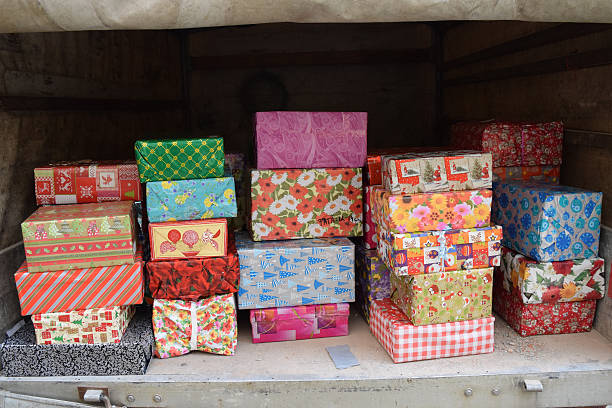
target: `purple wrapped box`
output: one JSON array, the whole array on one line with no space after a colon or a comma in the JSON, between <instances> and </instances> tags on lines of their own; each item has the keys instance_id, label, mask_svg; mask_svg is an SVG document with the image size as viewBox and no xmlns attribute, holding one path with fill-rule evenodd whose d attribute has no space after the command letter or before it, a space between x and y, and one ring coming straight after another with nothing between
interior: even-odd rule
<instances>
[{"instance_id":1,"label":"purple wrapped box","mask_svg":"<svg viewBox=\"0 0 612 408\"><path fill-rule=\"evenodd\" d=\"M358 287L356 291L356 299L360 306L367 321L369 321L369 313L370 305L372 301L391 297L390 280L390 271L378 254L376 250L369 250L357 245L356 268L356 274L357 278L356 283Z\"/></svg>"}]
</instances>

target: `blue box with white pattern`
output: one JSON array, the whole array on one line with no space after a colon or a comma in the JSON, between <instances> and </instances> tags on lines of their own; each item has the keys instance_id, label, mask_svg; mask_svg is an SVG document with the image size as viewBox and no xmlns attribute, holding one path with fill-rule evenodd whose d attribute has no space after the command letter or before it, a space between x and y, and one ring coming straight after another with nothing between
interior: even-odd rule
<instances>
[{"instance_id":1,"label":"blue box with white pattern","mask_svg":"<svg viewBox=\"0 0 612 408\"><path fill-rule=\"evenodd\" d=\"M238 296L238 309L250 309L317 304L353 302L355 298L355 275L354 271L355 255L355 246L348 238L329 238L255 242L245 233L236 234L236 245L238 250L241 274Z\"/></svg>"}]
</instances>

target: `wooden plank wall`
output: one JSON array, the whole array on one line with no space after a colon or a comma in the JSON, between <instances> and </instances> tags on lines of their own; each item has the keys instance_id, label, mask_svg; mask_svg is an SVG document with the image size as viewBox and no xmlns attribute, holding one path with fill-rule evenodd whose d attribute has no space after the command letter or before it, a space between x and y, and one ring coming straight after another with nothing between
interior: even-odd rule
<instances>
[{"instance_id":1,"label":"wooden plank wall","mask_svg":"<svg viewBox=\"0 0 612 408\"><path fill-rule=\"evenodd\" d=\"M538 121L562 120L567 128L575 131L566 131L562 172L562 183L604 192L602 223L612 226L612 174L609 170L612 157L612 66L612 25L531 23L521 22L471 22L451 27L444 35L443 104L443 115L447 123L467 119L500 119Z\"/></svg>"}]
</instances>

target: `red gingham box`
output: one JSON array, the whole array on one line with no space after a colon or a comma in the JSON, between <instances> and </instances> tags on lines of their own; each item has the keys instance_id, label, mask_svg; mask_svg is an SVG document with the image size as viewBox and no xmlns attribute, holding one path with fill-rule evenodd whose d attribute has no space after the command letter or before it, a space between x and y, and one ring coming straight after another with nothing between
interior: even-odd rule
<instances>
[{"instance_id":1,"label":"red gingham box","mask_svg":"<svg viewBox=\"0 0 612 408\"><path fill-rule=\"evenodd\" d=\"M370 327L372 332L389 354L395 363L486 353L494 352L494 317L489 317L465 321L419 326L412 325L406 315L388 299L373 301L370 308Z\"/></svg>"}]
</instances>

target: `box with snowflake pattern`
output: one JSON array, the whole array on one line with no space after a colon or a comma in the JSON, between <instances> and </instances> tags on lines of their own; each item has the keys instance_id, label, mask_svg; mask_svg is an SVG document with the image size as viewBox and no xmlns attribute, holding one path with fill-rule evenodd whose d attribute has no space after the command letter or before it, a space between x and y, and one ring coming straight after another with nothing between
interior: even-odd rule
<instances>
[{"instance_id":1,"label":"box with snowflake pattern","mask_svg":"<svg viewBox=\"0 0 612 408\"><path fill-rule=\"evenodd\" d=\"M354 272L355 250L354 244L346 238L328 238L293 240L270 242L253 242L245 233L236 234L236 244L238 251L241 275L239 284L238 301L240 309L250 309L317 304L353 302L355 298L355 276Z\"/></svg>"}]
</instances>

